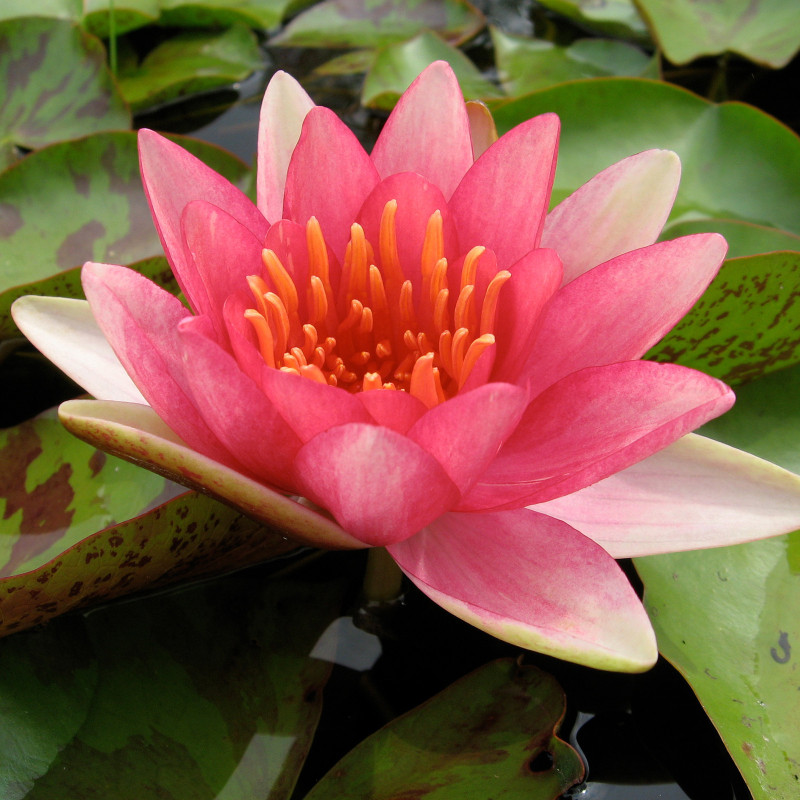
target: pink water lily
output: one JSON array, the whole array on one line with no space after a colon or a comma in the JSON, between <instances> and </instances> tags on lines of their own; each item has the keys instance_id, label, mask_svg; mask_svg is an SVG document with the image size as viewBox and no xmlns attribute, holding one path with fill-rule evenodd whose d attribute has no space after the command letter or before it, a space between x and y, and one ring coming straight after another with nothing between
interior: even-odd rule
<instances>
[{"instance_id":1,"label":"pink water lily","mask_svg":"<svg viewBox=\"0 0 800 800\"><path fill-rule=\"evenodd\" d=\"M560 125L552 113L529 120L491 144L484 133L471 137L470 117L451 69L441 61L428 68L403 95L369 156L334 113L314 105L293 78L279 72L264 97L258 147L258 205L182 149L149 130L139 135L143 182L164 248L190 308L140 275L124 267L88 263L82 272L87 301L26 297L15 306L15 319L34 343L98 399L64 403L60 416L71 430L97 445L205 490L313 545L328 547L384 546L417 587L453 613L511 643L603 668L637 670L653 664L658 650L645 610L613 558L737 542L793 530L800 522L800 478L758 459L688 432L732 406L733 393L719 381L687 368L639 360L689 309L717 272L727 248L720 235L701 234L655 244L677 192L680 164L674 153L648 150L609 167L547 214Z\"/></svg>"}]
</instances>

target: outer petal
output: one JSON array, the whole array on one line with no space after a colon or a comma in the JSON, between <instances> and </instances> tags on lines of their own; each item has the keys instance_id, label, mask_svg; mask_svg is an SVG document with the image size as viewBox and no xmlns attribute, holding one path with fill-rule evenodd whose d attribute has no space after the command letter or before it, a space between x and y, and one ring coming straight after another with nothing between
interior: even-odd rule
<instances>
[{"instance_id":1,"label":"outer petal","mask_svg":"<svg viewBox=\"0 0 800 800\"><path fill-rule=\"evenodd\" d=\"M526 405L527 395L525 391L511 384L490 383L472 391L460 394L428 411L409 431L408 436L436 458L462 493L468 490L491 462L506 439L516 427Z\"/></svg>"},{"instance_id":2,"label":"outer petal","mask_svg":"<svg viewBox=\"0 0 800 800\"><path fill-rule=\"evenodd\" d=\"M181 288L192 306L196 309L195 297L203 297L203 288L185 256L181 230L181 217L185 206L193 200L204 200L223 209L248 228L259 240L263 240L268 227L267 222L246 195L209 167L174 143L150 130L141 130L139 134L139 155L144 188L162 244Z\"/></svg>"},{"instance_id":3,"label":"outer petal","mask_svg":"<svg viewBox=\"0 0 800 800\"><path fill-rule=\"evenodd\" d=\"M284 202L284 217L304 225L312 215L318 218L324 236L341 264L346 245L350 237L350 228L365 198L378 182L378 174L370 159L350 129L330 109L315 107L306 116L299 141L292 155L287 174Z\"/></svg>"},{"instance_id":4,"label":"outer petal","mask_svg":"<svg viewBox=\"0 0 800 800\"><path fill-rule=\"evenodd\" d=\"M356 393L355 397L362 403L372 417L377 423L404 435L429 409L417 398L407 392L401 391L368 391Z\"/></svg>"},{"instance_id":5,"label":"outer petal","mask_svg":"<svg viewBox=\"0 0 800 800\"><path fill-rule=\"evenodd\" d=\"M292 462L302 443L270 402L252 380L245 375L231 356L207 336L204 329L207 318L191 317L182 321L178 327L182 343L186 378L194 400L205 421L224 445L248 470L267 483L291 491L297 491L291 484Z\"/></svg>"},{"instance_id":6,"label":"outer petal","mask_svg":"<svg viewBox=\"0 0 800 800\"><path fill-rule=\"evenodd\" d=\"M566 377L531 402L515 432L464 502L463 509L515 507L572 493L638 461L673 442L681 436L728 409L734 402L733 393L725 384L696 371L676 365L636 361L583 370Z\"/></svg>"},{"instance_id":7,"label":"outer petal","mask_svg":"<svg viewBox=\"0 0 800 800\"><path fill-rule=\"evenodd\" d=\"M170 428L191 446L214 459L238 468L237 462L215 437L193 403L184 380L177 329L178 322L191 315L179 300L136 272L123 267L88 263L82 271L83 286L98 323L122 364L149 403Z\"/></svg>"},{"instance_id":8,"label":"outer petal","mask_svg":"<svg viewBox=\"0 0 800 800\"><path fill-rule=\"evenodd\" d=\"M699 297L716 274L723 260L727 246L723 237L712 233L684 237L627 253L591 270L561 289L545 309L539 333L529 354L525 371L530 381L531 392L537 393L566 375L586 367L639 358L678 322Z\"/></svg>"},{"instance_id":9,"label":"outer petal","mask_svg":"<svg viewBox=\"0 0 800 800\"><path fill-rule=\"evenodd\" d=\"M656 241L668 217L678 190L681 169L679 157L671 151L651 150L627 158L605 169L567 198L547 215L542 236L542 246L556 249L564 264L564 283L568 283L591 268L623 253L649 245Z\"/></svg>"},{"instance_id":10,"label":"outer petal","mask_svg":"<svg viewBox=\"0 0 800 800\"><path fill-rule=\"evenodd\" d=\"M752 455L700 436L690 434L643 461L576 493L535 506L536 510L566 521L603 546L612 556L619 558L728 545L790 532L800 527L800 477Z\"/></svg>"},{"instance_id":11,"label":"outer petal","mask_svg":"<svg viewBox=\"0 0 800 800\"><path fill-rule=\"evenodd\" d=\"M387 548L404 571L422 591L454 615L510 643L601 669L640 671L650 668L657 658L656 639L640 601L615 562L598 546L561 521L522 509L515 511L481 515L449 513L415 536Z\"/></svg>"},{"instance_id":12,"label":"outer petal","mask_svg":"<svg viewBox=\"0 0 800 800\"><path fill-rule=\"evenodd\" d=\"M495 251L500 268L506 268L538 246L554 177L559 131L559 120L555 114L544 114L519 125L506 134L485 151L465 176L451 198L450 207L456 217L461 250L466 253L472 246L483 245Z\"/></svg>"},{"instance_id":13,"label":"outer petal","mask_svg":"<svg viewBox=\"0 0 800 800\"><path fill-rule=\"evenodd\" d=\"M218 462L210 459L185 445L149 407L132 404L81 400L74 400L61 404L59 415L64 425L77 436L104 450L157 472L185 485L213 496L241 510L244 514L285 531L293 538L313 546L340 549L360 548L364 546L326 517Z\"/></svg>"},{"instance_id":14,"label":"outer petal","mask_svg":"<svg viewBox=\"0 0 800 800\"><path fill-rule=\"evenodd\" d=\"M12 306L12 315L17 325L34 345L64 372L91 394L99 399L124 401L146 404L145 400L126 372L97 324L87 301L69 298L26 296L15 301Z\"/></svg>"},{"instance_id":15,"label":"outer petal","mask_svg":"<svg viewBox=\"0 0 800 800\"><path fill-rule=\"evenodd\" d=\"M382 178L401 172L416 172L440 187L446 198L450 197L461 179L473 163L473 159L468 118L463 97L456 78L450 66L445 61L437 61L424 70L404 93L384 126L372 152L372 159Z\"/></svg>"},{"instance_id":16,"label":"outer petal","mask_svg":"<svg viewBox=\"0 0 800 800\"><path fill-rule=\"evenodd\" d=\"M282 71L277 71L268 84L261 106L258 139L257 172L257 205L262 214L269 220L274 222L281 218L286 176L292 152L300 137L303 119L315 104L293 77Z\"/></svg>"},{"instance_id":17,"label":"outer petal","mask_svg":"<svg viewBox=\"0 0 800 800\"><path fill-rule=\"evenodd\" d=\"M304 495L331 512L340 525L361 541L371 545L382 546L408 538L453 506L459 497L457 489L435 458L407 438L385 427L361 424L348 424L331 429L315 437L302 448L296 460L297 473Z\"/></svg>"}]
</instances>

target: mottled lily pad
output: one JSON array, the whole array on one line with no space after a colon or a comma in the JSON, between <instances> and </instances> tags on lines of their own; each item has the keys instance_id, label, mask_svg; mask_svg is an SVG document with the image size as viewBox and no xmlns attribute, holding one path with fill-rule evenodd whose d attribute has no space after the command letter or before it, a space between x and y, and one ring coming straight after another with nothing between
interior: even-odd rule
<instances>
[{"instance_id":1,"label":"mottled lily pad","mask_svg":"<svg viewBox=\"0 0 800 800\"><path fill-rule=\"evenodd\" d=\"M24 632L0 642L0 794L5 800L82 798L208 800L284 800L289 797L310 747L321 712L322 692L330 673L330 663L308 656L326 627L337 615L343 590L335 572L323 578L272 579L262 570L251 570L188 589L95 610L87 616L57 619L43 630Z\"/></svg>"},{"instance_id":2,"label":"mottled lily pad","mask_svg":"<svg viewBox=\"0 0 800 800\"><path fill-rule=\"evenodd\" d=\"M659 78L658 60L656 56L648 57L640 48L625 42L600 39L580 39L567 46L560 46L546 40L507 34L493 27L491 32L500 82L506 94L513 97L529 93L565 81L604 76L625 76Z\"/></svg>"},{"instance_id":3,"label":"mottled lily pad","mask_svg":"<svg viewBox=\"0 0 800 800\"><path fill-rule=\"evenodd\" d=\"M141 185L135 132L98 133L84 139L52 145L36 152L0 175L0 296L16 288L47 280L88 260L124 264L161 254L162 250ZM219 148L184 137L171 137L234 182L243 181L248 169L242 162ZM15 332L6 318L0 330ZM2 306L5 311L10 303L3 302Z\"/></svg>"},{"instance_id":4,"label":"mottled lily pad","mask_svg":"<svg viewBox=\"0 0 800 800\"><path fill-rule=\"evenodd\" d=\"M429 31L424 31L408 41L378 49L364 83L362 94L362 103L367 106L386 109L393 108L399 97L417 76L431 63L441 59L449 62L457 77L464 96L468 99L485 99L501 96L500 90L483 77L475 65L461 51L445 42L437 35Z\"/></svg>"},{"instance_id":5,"label":"mottled lily pad","mask_svg":"<svg viewBox=\"0 0 800 800\"><path fill-rule=\"evenodd\" d=\"M245 78L262 65L263 59L256 37L247 27L236 25L221 33L187 32L168 39L151 51L137 67L119 72L120 88L126 100L135 111L187 95L234 83Z\"/></svg>"},{"instance_id":6,"label":"mottled lily pad","mask_svg":"<svg viewBox=\"0 0 800 800\"><path fill-rule=\"evenodd\" d=\"M54 417L43 417L0 433L0 635L35 625L64 612L152 586L165 585L192 576L212 574L251 564L292 548L286 540L211 499L185 490L161 477L107 455L71 436Z\"/></svg>"},{"instance_id":7,"label":"mottled lily pad","mask_svg":"<svg viewBox=\"0 0 800 800\"><path fill-rule=\"evenodd\" d=\"M693 367L735 385L797 363L800 358L800 252L777 252L727 260L715 280L685 318L657 345L648 353L648 357L660 361L670 361Z\"/></svg>"},{"instance_id":8,"label":"mottled lily pad","mask_svg":"<svg viewBox=\"0 0 800 800\"><path fill-rule=\"evenodd\" d=\"M756 800L795 800L800 790L800 728L797 724L800 688L800 563L800 533L728 548L634 559L645 586L645 602L658 635L659 649L687 679L716 726ZM800 368L793 367L740 388L735 409L701 429L704 434L758 454L800 473Z\"/></svg>"},{"instance_id":9,"label":"mottled lily pad","mask_svg":"<svg viewBox=\"0 0 800 800\"><path fill-rule=\"evenodd\" d=\"M270 40L270 44L293 47L353 47L357 48L378 47L407 40L427 28L435 31L449 43L459 44L474 36L484 25L483 15L466 0L380 0L373 2L366 0L324 0L291 20L284 30Z\"/></svg>"},{"instance_id":10,"label":"mottled lily pad","mask_svg":"<svg viewBox=\"0 0 800 800\"><path fill-rule=\"evenodd\" d=\"M776 68L784 67L800 49L800 5L794 0L729 0L721 3L698 3L691 0L637 0L639 7L655 38L667 58L675 64L683 64L702 56L715 55L729 50L755 62Z\"/></svg>"},{"instance_id":11,"label":"mottled lily pad","mask_svg":"<svg viewBox=\"0 0 800 800\"><path fill-rule=\"evenodd\" d=\"M435 697L394 721L362 742L342 760L308 794L306 800L336 800L347 797L371 800L425 796L442 800L490 796L496 800L554 800L583 778L583 764L575 751L555 735L564 713L563 691L552 677L533 666L521 666L509 658L490 663L461 679Z\"/></svg>"},{"instance_id":12,"label":"mottled lily pad","mask_svg":"<svg viewBox=\"0 0 800 800\"><path fill-rule=\"evenodd\" d=\"M100 131L130 128L130 114L105 65L105 51L101 42L65 20L29 17L0 23L0 84L5 89L0 104L0 171L18 159L24 150L35 149L60 140L73 138Z\"/></svg>"}]
</instances>

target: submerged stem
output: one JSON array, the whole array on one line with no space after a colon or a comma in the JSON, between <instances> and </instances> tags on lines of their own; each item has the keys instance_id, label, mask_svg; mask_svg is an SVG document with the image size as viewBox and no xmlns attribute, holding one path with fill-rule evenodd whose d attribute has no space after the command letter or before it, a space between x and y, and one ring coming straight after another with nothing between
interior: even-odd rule
<instances>
[{"instance_id":1,"label":"submerged stem","mask_svg":"<svg viewBox=\"0 0 800 800\"><path fill-rule=\"evenodd\" d=\"M367 563L363 586L363 592L365 599L369 602L385 602L396 599L402 592L403 573L386 549L381 547L374 547L369 550Z\"/></svg>"}]
</instances>

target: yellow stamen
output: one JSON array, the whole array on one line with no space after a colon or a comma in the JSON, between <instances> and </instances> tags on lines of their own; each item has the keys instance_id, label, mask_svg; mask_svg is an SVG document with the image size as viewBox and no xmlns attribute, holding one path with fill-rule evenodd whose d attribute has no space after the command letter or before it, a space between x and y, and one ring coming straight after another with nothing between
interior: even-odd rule
<instances>
[{"instance_id":1,"label":"yellow stamen","mask_svg":"<svg viewBox=\"0 0 800 800\"><path fill-rule=\"evenodd\" d=\"M480 332L481 336L492 333L494 328L496 311L500 290L504 284L511 276L510 272L504 270L499 272L492 278L486 291L481 313L480 328Z\"/></svg>"},{"instance_id":2,"label":"yellow stamen","mask_svg":"<svg viewBox=\"0 0 800 800\"><path fill-rule=\"evenodd\" d=\"M297 291L293 281L275 252L265 248L262 252L262 261L269 274L278 295L287 311L290 318L296 315L298 307L298 300Z\"/></svg>"},{"instance_id":3,"label":"yellow stamen","mask_svg":"<svg viewBox=\"0 0 800 800\"><path fill-rule=\"evenodd\" d=\"M266 320L262 314L253 309L247 309L244 313L245 318L253 325L259 344L259 348L263 359L269 367L275 368L274 342L271 330Z\"/></svg>"},{"instance_id":4,"label":"yellow stamen","mask_svg":"<svg viewBox=\"0 0 800 800\"><path fill-rule=\"evenodd\" d=\"M462 388L477 362L479 358L487 348L494 344L495 340L494 336L490 334L486 334L479 337L470 344L464 357L463 362L458 380L459 389Z\"/></svg>"}]
</instances>

